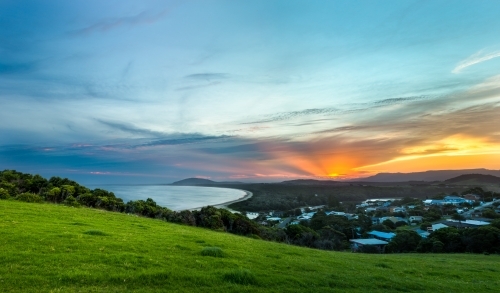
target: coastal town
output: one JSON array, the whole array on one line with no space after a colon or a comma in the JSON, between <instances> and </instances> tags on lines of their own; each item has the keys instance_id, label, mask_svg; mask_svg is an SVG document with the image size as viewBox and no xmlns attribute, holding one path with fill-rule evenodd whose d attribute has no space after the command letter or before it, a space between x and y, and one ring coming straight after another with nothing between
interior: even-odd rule
<instances>
[{"instance_id":1,"label":"coastal town","mask_svg":"<svg viewBox=\"0 0 500 293\"><path fill-rule=\"evenodd\" d=\"M465 229L476 229L482 227L491 226L494 220L500 218L500 198L485 199L477 194L467 193L460 196L456 194L435 197L430 199L420 200L413 198L383 198L366 200L356 205L356 210L352 212L347 212L340 207L336 210L324 205L305 207L287 212L275 211L256 213L247 213L248 217L265 226L283 229L296 225L311 227L317 217L327 217L334 221L343 219L350 223L352 232L345 236L349 237L350 249L354 252L384 252L386 248L401 231L411 231L422 239L426 239L438 230L446 228ZM499 225L497 220L493 225Z\"/></svg>"}]
</instances>

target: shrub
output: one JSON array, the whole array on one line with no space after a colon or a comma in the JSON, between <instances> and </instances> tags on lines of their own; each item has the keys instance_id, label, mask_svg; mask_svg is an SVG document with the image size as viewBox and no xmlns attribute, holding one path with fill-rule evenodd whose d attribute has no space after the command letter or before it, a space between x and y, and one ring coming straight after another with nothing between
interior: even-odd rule
<instances>
[{"instance_id":1,"label":"shrub","mask_svg":"<svg viewBox=\"0 0 500 293\"><path fill-rule=\"evenodd\" d=\"M225 255L221 248L217 247L204 247L201 252L202 257L203 256L220 257L224 257Z\"/></svg>"},{"instance_id":2,"label":"shrub","mask_svg":"<svg viewBox=\"0 0 500 293\"><path fill-rule=\"evenodd\" d=\"M39 195L27 192L25 193L19 194L16 198L16 200L32 203L39 203L43 202L43 198L40 196Z\"/></svg>"},{"instance_id":3,"label":"shrub","mask_svg":"<svg viewBox=\"0 0 500 293\"><path fill-rule=\"evenodd\" d=\"M6 199L10 198L9 192L6 190L2 188L0 188L0 199Z\"/></svg>"},{"instance_id":4,"label":"shrub","mask_svg":"<svg viewBox=\"0 0 500 293\"><path fill-rule=\"evenodd\" d=\"M253 273L246 269L238 269L232 271L225 274L224 275L223 279L228 282L244 285L253 285L257 284L257 280Z\"/></svg>"},{"instance_id":5,"label":"shrub","mask_svg":"<svg viewBox=\"0 0 500 293\"><path fill-rule=\"evenodd\" d=\"M72 196L71 195L67 197L63 202L64 204L68 206L77 207L81 206L79 202Z\"/></svg>"}]
</instances>

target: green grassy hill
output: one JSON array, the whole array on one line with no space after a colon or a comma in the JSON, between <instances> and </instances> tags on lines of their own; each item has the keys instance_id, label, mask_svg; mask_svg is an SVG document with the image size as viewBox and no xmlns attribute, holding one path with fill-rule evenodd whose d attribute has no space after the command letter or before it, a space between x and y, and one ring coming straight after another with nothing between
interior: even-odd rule
<instances>
[{"instance_id":1,"label":"green grassy hill","mask_svg":"<svg viewBox=\"0 0 500 293\"><path fill-rule=\"evenodd\" d=\"M0 292L224 292L499 292L500 257L496 255L427 255L417 254L373 255L322 251L257 240L203 229L172 224L152 219L85 208L73 208L60 205L24 203L0 199ZM224 257L203 256L201 251L215 252L205 247L220 247Z\"/></svg>"}]
</instances>

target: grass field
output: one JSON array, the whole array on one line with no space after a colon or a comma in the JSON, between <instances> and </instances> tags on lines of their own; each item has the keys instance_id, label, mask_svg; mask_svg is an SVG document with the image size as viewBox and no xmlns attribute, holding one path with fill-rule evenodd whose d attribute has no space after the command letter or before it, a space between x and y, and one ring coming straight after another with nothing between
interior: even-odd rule
<instances>
[{"instance_id":1,"label":"grass field","mask_svg":"<svg viewBox=\"0 0 500 293\"><path fill-rule=\"evenodd\" d=\"M373 255L321 251L252 239L198 228L182 226L134 216L84 208L72 208L60 205L23 203L12 201L0 200L0 292L245 292L498 292L500 288L500 257L496 255L461 255L419 254Z\"/></svg>"}]
</instances>

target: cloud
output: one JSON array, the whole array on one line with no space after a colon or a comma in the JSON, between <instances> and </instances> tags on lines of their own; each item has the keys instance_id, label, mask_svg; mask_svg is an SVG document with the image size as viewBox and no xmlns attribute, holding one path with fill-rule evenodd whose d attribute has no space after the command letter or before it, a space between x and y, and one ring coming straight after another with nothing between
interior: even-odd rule
<instances>
[{"instance_id":1,"label":"cloud","mask_svg":"<svg viewBox=\"0 0 500 293\"><path fill-rule=\"evenodd\" d=\"M383 107L422 100L429 99L429 96L412 96L410 97L406 97L383 99L368 103L357 103L347 104L336 107L315 108L296 111L285 112L268 115L263 119L254 121L241 123L242 124L254 124L274 122L288 120L307 116L328 115L352 113L370 110L370 109ZM303 124L299 124L301 127Z\"/></svg>"},{"instance_id":2,"label":"cloud","mask_svg":"<svg viewBox=\"0 0 500 293\"><path fill-rule=\"evenodd\" d=\"M485 50L481 50L476 53L472 55L464 60L458 63L458 64L452 71L452 73L457 74L461 72L464 69L473 65L490 60L494 58L500 57L500 51L491 52L487 53L483 51Z\"/></svg>"},{"instance_id":3,"label":"cloud","mask_svg":"<svg viewBox=\"0 0 500 293\"><path fill-rule=\"evenodd\" d=\"M117 122L101 120L102 119L96 119L98 122L111 128L132 134L144 136L148 137L152 137L165 136L166 134L162 132L141 128L136 127L130 124Z\"/></svg>"},{"instance_id":4,"label":"cloud","mask_svg":"<svg viewBox=\"0 0 500 293\"><path fill-rule=\"evenodd\" d=\"M229 77L229 74L225 73L198 73L196 74L191 74L184 77L184 78L188 79L199 80L203 80L210 81L216 79L225 79Z\"/></svg>"},{"instance_id":5,"label":"cloud","mask_svg":"<svg viewBox=\"0 0 500 293\"><path fill-rule=\"evenodd\" d=\"M138 146L138 147L149 146L168 146L179 145L192 144L212 141L223 140L231 137L229 136L207 136L196 134L192 135L184 135L179 138L175 138L159 140L152 141Z\"/></svg>"},{"instance_id":6,"label":"cloud","mask_svg":"<svg viewBox=\"0 0 500 293\"><path fill-rule=\"evenodd\" d=\"M165 9L157 13L153 13L146 11L140 13L133 16L130 16L114 18L105 19L84 28L75 30L70 32L71 35L80 36L84 35L88 35L99 32L106 32L120 27L127 26L132 27L140 25L152 24L161 20L170 12L170 9Z\"/></svg>"}]
</instances>

